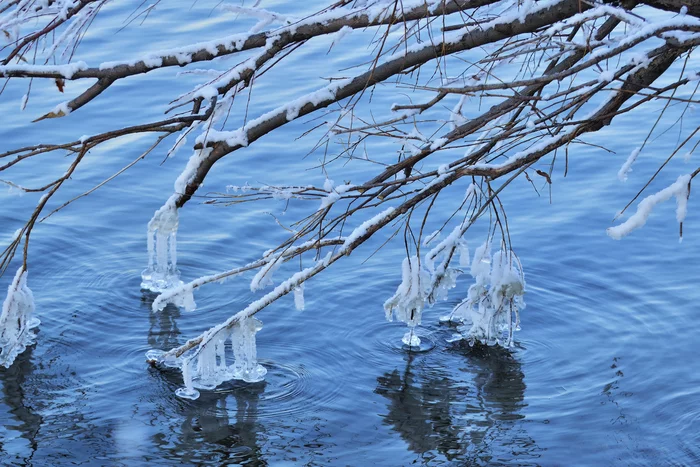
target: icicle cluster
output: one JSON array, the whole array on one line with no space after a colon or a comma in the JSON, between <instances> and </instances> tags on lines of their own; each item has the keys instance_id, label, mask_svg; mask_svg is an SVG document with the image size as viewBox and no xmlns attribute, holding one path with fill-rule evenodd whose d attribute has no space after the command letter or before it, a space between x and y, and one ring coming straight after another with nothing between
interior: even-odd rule
<instances>
[{"instance_id":1,"label":"icicle cluster","mask_svg":"<svg viewBox=\"0 0 700 467\"><path fill-rule=\"evenodd\" d=\"M148 225L147 245L148 249L148 267L142 273L142 279L141 288L155 292L161 292L168 289L181 286L180 273L177 267L177 258L176 235L179 223L178 210L172 203L167 203L154 214Z\"/></svg>"},{"instance_id":2,"label":"icicle cluster","mask_svg":"<svg viewBox=\"0 0 700 467\"><path fill-rule=\"evenodd\" d=\"M449 267L454 256L459 254L459 267L465 267L469 265L469 249L466 241L461 237L466 229L466 224L460 224L454 228L452 232L427 253L422 264L417 256L405 259L402 265L402 282L393 296L384 303L387 320L395 319L407 323L409 330L402 339L403 343L410 346L420 346L420 339L415 334L415 327L420 324L423 309L426 304L433 306L437 301L446 299L449 290L455 287L457 278L463 272L461 269ZM427 237L424 247L436 241L439 235L438 231ZM439 264L435 264L438 259L442 259Z\"/></svg>"},{"instance_id":3,"label":"icicle cluster","mask_svg":"<svg viewBox=\"0 0 700 467\"><path fill-rule=\"evenodd\" d=\"M476 282L469 288L467 298L455 307L449 319L463 323L460 329L462 334L457 339L467 338L471 345L477 341L489 345L499 344L509 348L513 342L513 332L519 329L519 312L526 307L523 299L525 284L521 263L511 250L496 252L490 261L490 243L486 242L476 250L470 272Z\"/></svg>"},{"instance_id":4,"label":"icicle cluster","mask_svg":"<svg viewBox=\"0 0 700 467\"><path fill-rule=\"evenodd\" d=\"M176 390L176 395L183 398L196 399L200 396L198 389L211 390L228 380L241 380L249 383L262 381L267 373L267 369L257 362L256 333L262 329L262 322L252 317L242 319L231 328L219 328L211 335L204 338L193 354L179 359L165 357L164 352L154 351L147 353L147 359L157 361L166 366L179 367L182 372L185 386ZM227 354L233 353L232 363L228 364ZM227 352L229 339L231 352Z\"/></svg>"},{"instance_id":5,"label":"icicle cluster","mask_svg":"<svg viewBox=\"0 0 700 467\"><path fill-rule=\"evenodd\" d=\"M41 322L32 316L35 309L33 295L27 284L27 271L20 267L9 287L7 296L3 304L0 320L0 365L8 369L19 354L35 342L36 335L33 331Z\"/></svg>"},{"instance_id":6,"label":"icicle cluster","mask_svg":"<svg viewBox=\"0 0 700 467\"><path fill-rule=\"evenodd\" d=\"M405 258L402 264L402 281L394 295L384 303L387 320L391 321L395 319L408 324L409 330L402 339L403 343L409 346L420 346L420 339L415 333L415 327L420 324L430 281L429 273L422 267L417 256Z\"/></svg>"},{"instance_id":7,"label":"icicle cluster","mask_svg":"<svg viewBox=\"0 0 700 467\"><path fill-rule=\"evenodd\" d=\"M464 224L460 224L444 239L437 244L425 257L425 263L431 274L430 292L427 298L429 304L432 305L437 301L446 299L449 291L456 286L456 279L462 273L462 269L452 268L448 267L454 254L459 254L459 267L468 267L470 254L467 242L461 237L466 227ZM431 241L437 238L437 232L428 237ZM442 261L436 268L435 261L442 256Z\"/></svg>"}]
</instances>

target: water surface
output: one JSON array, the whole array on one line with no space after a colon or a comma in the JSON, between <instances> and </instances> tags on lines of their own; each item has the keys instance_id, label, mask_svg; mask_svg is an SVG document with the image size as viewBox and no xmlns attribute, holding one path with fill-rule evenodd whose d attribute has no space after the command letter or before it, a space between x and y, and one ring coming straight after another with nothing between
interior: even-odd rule
<instances>
[{"instance_id":1,"label":"water surface","mask_svg":"<svg viewBox=\"0 0 700 467\"><path fill-rule=\"evenodd\" d=\"M29 283L35 294L41 324L37 345L20 356L9 370L0 370L0 465L170 465L198 463L260 465L692 465L700 462L700 372L695 324L700 293L700 214L692 194L681 245L672 202L658 207L646 227L619 243L605 236L605 228L677 142L677 132L663 133L640 158L625 185L615 177L621 163L645 135L639 115L630 115L585 141L608 146L616 155L582 144L572 150L566 179L562 167L554 173L551 201L545 185L538 196L526 180L517 180L504 196L513 244L524 265L528 287L517 345L510 350L445 343L453 331L437 321L465 296L469 281L464 275L448 300L425 313L420 335L432 350L410 353L399 344L405 327L384 321L382 305L399 284L403 243L395 242L370 256L389 234L384 234L306 285L306 310L297 313L289 296L257 315L266 324L258 336L258 353L269 374L264 383L229 383L190 402L173 395L182 384L181 374L149 368L143 354L150 349L170 349L229 317L258 296L250 292L248 278L205 287L195 295L199 309L191 314L170 306L156 315L149 310L153 297L138 290L146 258L146 223L167 197L189 154L184 149L161 166L166 147L154 152L123 176L38 226L31 242ZM27 112L16 114L24 88L18 81L7 88L0 101L4 118L0 138L2 150L34 143L37 138L61 141L159 117L168 105L158 92L167 87L174 96L197 83L193 76L157 72L121 83L69 118L32 124L28 121L63 99L52 87L36 85ZM228 207L206 205L196 198L180 212L179 264L185 280L244 264L286 237L269 212L285 221L308 211L308 205L274 203ZM239 25L234 18L210 15L212 4L170 1L150 21L115 34L134 4L113 6L93 27L76 57L92 63L103 60L102 47L111 47L112 59L129 58L141 51L215 37ZM317 154L307 155L315 140L294 140L309 125L298 121L216 164L203 191L224 191L227 185L294 182L322 184ZM322 79L366 53L362 33L353 34L339 54L325 55L329 42L311 43L255 87L251 110L257 116L285 100L322 86ZM123 140L88 157L53 206L87 190L135 158L150 142L147 138ZM0 237L4 243L21 224L38 198L1 189ZM58 154L15 169L15 180L38 186L67 163ZM665 171L652 189L664 187L695 166L678 162ZM336 179L363 180L372 168L357 164L345 169L337 167ZM466 235L473 250L485 238L478 228ZM375 105L387 110L395 96L377 93ZM245 110L236 107L231 121L242 122ZM187 11L200 21L181 22ZM450 205L435 212L449 217ZM69 83L67 92L74 92L81 84ZM697 113L686 118L697 126Z\"/></svg>"}]
</instances>

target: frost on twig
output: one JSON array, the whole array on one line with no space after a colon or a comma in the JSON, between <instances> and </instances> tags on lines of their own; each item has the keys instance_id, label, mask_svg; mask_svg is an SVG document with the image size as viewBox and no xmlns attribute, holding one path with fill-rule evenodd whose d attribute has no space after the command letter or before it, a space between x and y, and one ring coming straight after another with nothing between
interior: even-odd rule
<instances>
[{"instance_id":1,"label":"frost on twig","mask_svg":"<svg viewBox=\"0 0 700 467\"><path fill-rule=\"evenodd\" d=\"M525 291L525 283L521 263L511 250L496 252L490 261L490 243L486 242L475 251L470 273L476 282L469 288L468 297L455 307L448 320L462 323L460 335L456 336L456 340L465 339L472 345L477 341L487 345L502 345L509 348L513 343L513 332L519 329L519 312L526 307L523 298Z\"/></svg>"},{"instance_id":2,"label":"frost on twig","mask_svg":"<svg viewBox=\"0 0 700 467\"><path fill-rule=\"evenodd\" d=\"M20 267L8 289L8 293L3 305L0 317L0 366L7 368L11 366L17 356L23 352L26 348L34 343L36 336L33 330L40 324L39 320L33 317L35 306L32 293L27 284L27 272L24 268Z\"/></svg>"}]
</instances>

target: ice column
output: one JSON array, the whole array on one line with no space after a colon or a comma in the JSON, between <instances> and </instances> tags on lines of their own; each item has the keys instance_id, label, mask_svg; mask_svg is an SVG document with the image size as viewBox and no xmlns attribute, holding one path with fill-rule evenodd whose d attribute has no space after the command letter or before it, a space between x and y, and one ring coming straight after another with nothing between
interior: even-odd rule
<instances>
[{"instance_id":1,"label":"ice column","mask_svg":"<svg viewBox=\"0 0 700 467\"><path fill-rule=\"evenodd\" d=\"M3 304L0 320L0 365L8 369L19 354L35 342L36 335L33 331L41 322L32 316L35 309L33 294L27 286L27 271L20 267L9 287L7 296Z\"/></svg>"},{"instance_id":2,"label":"ice column","mask_svg":"<svg viewBox=\"0 0 700 467\"><path fill-rule=\"evenodd\" d=\"M148 225L147 245L148 249L148 267L142 273L142 279L141 288L155 292L160 292L175 287L181 286L180 273L177 266L176 235L179 223L178 212L177 208L171 203L167 203L154 214Z\"/></svg>"}]
</instances>

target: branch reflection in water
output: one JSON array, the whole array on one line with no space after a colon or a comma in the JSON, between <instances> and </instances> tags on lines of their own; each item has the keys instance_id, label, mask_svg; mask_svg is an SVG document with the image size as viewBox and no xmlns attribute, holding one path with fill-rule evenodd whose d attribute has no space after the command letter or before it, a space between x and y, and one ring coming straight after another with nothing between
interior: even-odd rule
<instances>
[{"instance_id":1,"label":"branch reflection in water","mask_svg":"<svg viewBox=\"0 0 700 467\"><path fill-rule=\"evenodd\" d=\"M450 369L442 365L430 365L430 354L408 354L404 370L396 369L379 377L375 392L388 399L388 411L383 415L385 424L390 426L424 462L439 457L469 465L495 465L516 462L520 465L537 465L541 450L526 431L521 411L526 405L524 401L525 383L520 361L508 351L501 348L480 346L470 347L465 343L459 343L447 351L460 359L457 366Z\"/></svg>"},{"instance_id":2,"label":"branch reflection in water","mask_svg":"<svg viewBox=\"0 0 700 467\"><path fill-rule=\"evenodd\" d=\"M0 368L0 379L2 390L2 397L0 401L0 420L4 420L0 427L0 460L19 465L30 463L37 448L36 436L43 422L42 417L34 412L25 395L24 384L28 376L32 373L34 366L31 360L33 346L30 349L19 355L9 369Z\"/></svg>"}]
</instances>

